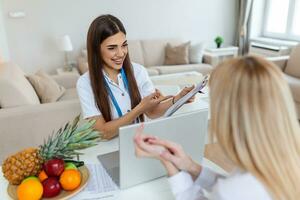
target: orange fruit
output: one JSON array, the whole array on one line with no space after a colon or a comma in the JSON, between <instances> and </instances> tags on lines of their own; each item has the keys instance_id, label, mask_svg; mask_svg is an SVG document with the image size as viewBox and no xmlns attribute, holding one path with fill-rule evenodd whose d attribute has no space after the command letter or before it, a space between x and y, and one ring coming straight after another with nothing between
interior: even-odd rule
<instances>
[{"instance_id":1,"label":"orange fruit","mask_svg":"<svg viewBox=\"0 0 300 200\"><path fill-rule=\"evenodd\" d=\"M59 181L63 189L69 191L76 189L80 184L81 182L81 175L80 171L79 171L75 169L66 169L61 175Z\"/></svg>"},{"instance_id":2,"label":"orange fruit","mask_svg":"<svg viewBox=\"0 0 300 200\"><path fill-rule=\"evenodd\" d=\"M38 177L41 182L45 181L44 180L48 178L48 176L44 170L43 170L39 173Z\"/></svg>"},{"instance_id":3,"label":"orange fruit","mask_svg":"<svg viewBox=\"0 0 300 200\"><path fill-rule=\"evenodd\" d=\"M17 195L19 200L37 200L41 199L43 192L43 187L39 180L33 179L28 179L20 184L17 189Z\"/></svg>"}]
</instances>

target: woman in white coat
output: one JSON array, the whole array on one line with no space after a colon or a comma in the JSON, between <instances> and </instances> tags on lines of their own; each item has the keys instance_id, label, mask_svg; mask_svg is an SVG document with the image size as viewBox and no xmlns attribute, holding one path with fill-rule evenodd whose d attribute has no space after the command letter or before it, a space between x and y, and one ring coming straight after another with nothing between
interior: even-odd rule
<instances>
[{"instance_id":1,"label":"woman in white coat","mask_svg":"<svg viewBox=\"0 0 300 200\"><path fill-rule=\"evenodd\" d=\"M209 81L210 93L210 109L211 114L210 125L210 132L217 140L227 158L235 165L236 169L227 177L223 177L193 161L178 144L151 136L138 133L135 138L137 156L153 157L160 160L168 172L169 176L169 182L176 199L186 199L191 200L200 199L245 200L267 200L271 199L282 200L295 200L300 198L300 130L291 93L288 85L284 79L283 73L276 66L261 58L248 56L230 60L219 65L212 73Z\"/></svg>"},{"instance_id":2,"label":"woman in white coat","mask_svg":"<svg viewBox=\"0 0 300 200\"><path fill-rule=\"evenodd\" d=\"M150 118L156 118L162 116L168 108L172 105L179 99L190 91L193 87L184 88L180 93L172 97L170 96L164 97L159 91L155 90L146 70L143 66L130 61L126 36L126 31L121 21L113 15L101 15L92 22L89 28L87 36L87 47L89 71L82 75L77 82L77 91L79 98L84 119L92 119L96 120L95 129L100 130L102 139L110 139L117 136L119 127L133 123L144 121L144 115ZM192 97L189 102L193 101Z\"/></svg>"}]
</instances>

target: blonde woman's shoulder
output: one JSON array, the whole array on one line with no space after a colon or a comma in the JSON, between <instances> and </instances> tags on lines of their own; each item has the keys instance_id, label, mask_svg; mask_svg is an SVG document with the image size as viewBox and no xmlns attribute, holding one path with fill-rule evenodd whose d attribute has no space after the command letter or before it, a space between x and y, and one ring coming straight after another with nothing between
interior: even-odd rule
<instances>
[{"instance_id":1,"label":"blonde woman's shoulder","mask_svg":"<svg viewBox=\"0 0 300 200\"><path fill-rule=\"evenodd\" d=\"M254 200L252 199L259 200L269 200L273 199L271 197L265 188L262 183L259 182L252 174L245 172L235 172L225 179L219 179L214 187L212 194L213 198L211 199L226 200Z\"/></svg>"}]
</instances>

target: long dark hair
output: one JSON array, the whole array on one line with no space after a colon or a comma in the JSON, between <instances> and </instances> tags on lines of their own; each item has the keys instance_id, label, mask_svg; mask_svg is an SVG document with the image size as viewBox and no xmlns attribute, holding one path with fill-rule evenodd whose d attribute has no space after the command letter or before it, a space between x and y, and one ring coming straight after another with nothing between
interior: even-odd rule
<instances>
[{"instance_id":1,"label":"long dark hair","mask_svg":"<svg viewBox=\"0 0 300 200\"><path fill-rule=\"evenodd\" d=\"M126 35L126 31L123 25L119 19L111 15L101 15L94 20L91 24L88 31L87 38L87 46L88 58L89 72L91 83L92 88L94 95L96 104L99 110L100 110L105 121L111 121L112 118L108 92L105 86L103 70L103 64L104 64L100 50L100 44L107 38L121 32ZM128 79L129 93L131 101L131 108L133 108L139 104L141 100L141 96L139 92L138 88L133 72L133 70L129 56L128 52L123 63L123 68ZM144 121L143 113L138 117L139 121Z\"/></svg>"}]
</instances>

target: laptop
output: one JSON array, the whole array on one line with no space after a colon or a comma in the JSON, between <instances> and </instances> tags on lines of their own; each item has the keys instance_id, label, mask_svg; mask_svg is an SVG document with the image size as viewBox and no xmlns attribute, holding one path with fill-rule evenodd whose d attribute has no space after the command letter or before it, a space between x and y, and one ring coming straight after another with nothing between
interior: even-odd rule
<instances>
[{"instance_id":1,"label":"laptop","mask_svg":"<svg viewBox=\"0 0 300 200\"><path fill-rule=\"evenodd\" d=\"M141 124L133 124L135 125L124 126L119 129L119 151L109 153L97 156L99 160L114 182L122 189L124 189L159 178L166 175L166 171L162 165L158 160L146 158L136 158L135 153L133 138L137 129ZM175 115L170 117L157 119L144 123L144 133L157 136L161 138L170 140L180 144L189 155L200 164L203 157L205 143L208 125L208 108L204 109L182 114Z\"/></svg>"}]
</instances>

